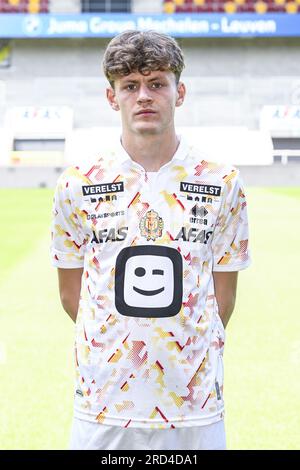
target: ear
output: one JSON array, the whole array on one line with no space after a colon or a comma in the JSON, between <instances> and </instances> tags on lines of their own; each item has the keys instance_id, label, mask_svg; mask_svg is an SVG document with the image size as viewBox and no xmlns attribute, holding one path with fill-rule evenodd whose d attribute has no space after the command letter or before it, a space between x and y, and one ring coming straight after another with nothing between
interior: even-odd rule
<instances>
[{"instance_id":1,"label":"ear","mask_svg":"<svg viewBox=\"0 0 300 470\"><path fill-rule=\"evenodd\" d=\"M116 97L114 89L111 87L110 87L106 89L106 96L109 103L113 110L118 111L120 109L116 99Z\"/></svg>"},{"instance_id":2,"label":"ear","mask_svg":"<svg viewBox=\"0 0 300 470\"><path fill-rule=\"evenodd\" d=\"M178 107L182 105L184 101L186 93L186 89L184 84L183 82L179 82L177 86L177 95L176 104L174 104Z\"/></svg>"}]
</instances>

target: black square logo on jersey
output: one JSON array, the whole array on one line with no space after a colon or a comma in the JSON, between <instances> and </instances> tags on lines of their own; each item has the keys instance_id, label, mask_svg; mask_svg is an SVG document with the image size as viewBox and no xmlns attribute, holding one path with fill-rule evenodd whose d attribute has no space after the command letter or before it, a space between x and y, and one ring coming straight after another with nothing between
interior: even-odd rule
<instances>
[{"instance_id":1,"label":"black square logo on jersey","mask_svg":"<svg viewBox=\"0 0 300 470\"><path fill-rule=\"evenodd\" d=\"M182 304L183 286L183 269L182 256L176 249L164 246L139 245L123 248L117 257L115 272L115 303L117 311L124 316L151 318L158 318L169 317L177 315L181 308Z\"/></svg>"}]
</instances>

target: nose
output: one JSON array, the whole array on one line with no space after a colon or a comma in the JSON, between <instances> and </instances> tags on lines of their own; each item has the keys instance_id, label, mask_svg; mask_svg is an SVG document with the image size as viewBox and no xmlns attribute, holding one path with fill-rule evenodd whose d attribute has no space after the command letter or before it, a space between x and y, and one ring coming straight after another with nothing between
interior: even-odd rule
<instances>
[{"instance_id":1,"label":"nose","mask_svg":"<svg viewBox=\"0 0 300 470\"><path fill-rule=\"evenodd\" d=\"M143 85L141 85L138 92L137 101L138 103L151 102L152 100L152 98L149 90L147 86Z\"/></svg>"}]
</instances>

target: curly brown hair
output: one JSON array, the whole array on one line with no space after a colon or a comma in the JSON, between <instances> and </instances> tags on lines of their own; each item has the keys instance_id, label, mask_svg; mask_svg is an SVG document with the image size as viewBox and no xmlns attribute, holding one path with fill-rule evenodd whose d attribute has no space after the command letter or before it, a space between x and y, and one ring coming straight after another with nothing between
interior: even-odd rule
<instances>
[{"instance_id":1,"label":"curly brown hair","mask_svg":"<svg viewBox=\"0 0 300 470\"><path fill-rule=\"evenodd\" d=\"M171 37L165 34L152 31L141 32L133 30L129 30L122 33L113 38L109 43L104 54L103 61L103 67L104 73L111 86L114 87L114 80L119 77L128 75L134 72L138 72L145 75L157 70L166 71L172 71L176 78L178 84L184 65L184 59L182 51L176 41Z\"/></svg>"}]
</instances>

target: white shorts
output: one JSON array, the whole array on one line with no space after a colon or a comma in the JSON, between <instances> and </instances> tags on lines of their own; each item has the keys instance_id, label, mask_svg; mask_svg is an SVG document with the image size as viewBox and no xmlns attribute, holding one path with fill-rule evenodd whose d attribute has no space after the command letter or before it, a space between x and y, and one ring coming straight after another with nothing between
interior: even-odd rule
<instances>
[{"instance_id":1,"label":"white shorts","mask_svg":"<svg viewBox=\"0 0 300 470\"><path fill-rule=\"evenodd\" d=\"M226 450L226 442L224 421L222 420L210 425L161 430L157 429L137 428L126 428L90 422L74 418L72 427L70 445L70 450Z\"/></svg>"}]
</instances>

